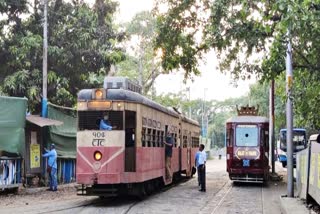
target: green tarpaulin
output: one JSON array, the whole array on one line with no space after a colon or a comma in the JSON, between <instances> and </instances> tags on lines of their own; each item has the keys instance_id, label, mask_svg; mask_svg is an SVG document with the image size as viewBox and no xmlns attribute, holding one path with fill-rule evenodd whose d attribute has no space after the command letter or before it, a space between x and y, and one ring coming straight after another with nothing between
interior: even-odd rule
<instances>
[{"instance_id":1,"label":"green tarpaulin","mask_svg":"<svg viewBox=\"0 0 320 214\"><path fill-rule=\"evenodd\" d=\"M8 97L0 96L0 151L5 152L14 153L20 156L22 156L25 147L25 123L27 104L27 98Z\"/></svg>"},{"instance_id":2,"label":"green tarpaulin","mask_svg":"<svg viewBox=\"0 0 320 214\"><path fill-rule=\"evenodd\" d=\"M54 143L55 144L57 153L60 158L76 158L76 129L77 131L76 121L77 121L75 117L71 116L69 116L76 112L73 110L74 112L70 112L71 110L66 110L69 112L64 112L66 111L61 109L54 107L49 104L48 107L48 118L60 121L64 122L63 123L63 125L57 126L50 126L49 129L48 144Z\"/></svg>"}]
</instances>

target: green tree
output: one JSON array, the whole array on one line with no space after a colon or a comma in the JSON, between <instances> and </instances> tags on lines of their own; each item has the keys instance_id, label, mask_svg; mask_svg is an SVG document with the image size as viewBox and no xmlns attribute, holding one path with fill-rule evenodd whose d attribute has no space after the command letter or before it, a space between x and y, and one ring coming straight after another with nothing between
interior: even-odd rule
<instances>
[{"instance_id":1,"label":"green tree","mask_svg":"<svg viewBox=\"0 0 320 214\"><path fill-rule=\"evenodd\" d=\"M156 42L157 47L163 50L162 66L167 70L183 67L188 77L191 73L199 73L197 66L204 53L212 49L216 51L219 58L219 66L222 71L231 72L235 78L248 77L252 74L259 74L264 78L274 77L284 70L284 58L286 49L287 29L291 28L291 38L293 38L295 63L294 68L306 68L319 69L318 60L319 52L314 52L319 49L318 34L319 5L311 1L267 0L258 1L248 0L218 0L212 1L208 0L198 1L172 0L159 0L155 10L158 16L158 34ZM162 3L168 6L167 12L160 12L159 7ZM258 54L259 58L253 57Z\"/></svg>"},{"instance_id":2,"label":"green tree","mask_svg":"<svg viewBox=\"0 0 320 214\"><path fill-rule=\"evenodd\" d=\"M319 22L320 16L320 5L319 1L299 0L264 0L260 1L246 0L205 0L201 1L183 0L159 0L156 8L158 25L158 34L155 46L163 51L162 65L165 70L184 69L186 78L199 73L198 66L199 61L203 59L205 52L214 49L219 59L219 69L223 72L230 72L235 79L242 78L249 78L253 75L257 75L263 81L273 79L285 72L285 61L287 40L291 40L293 48L293 67L295 76L293 100L294 100L295 123L319 129L320 125L319 119L320 111L317 107L319 90L320 54L319 36L320 28ZM165 4L168 10L163 13L160 9L160 4ZM282 90L282 102L286 101L286 92ZM279 123L284 124L282 117ZM290 28L289 38L287 32Z\"/></svg>"},{"instance_id":3,"label":"green tree","mask_svg":"<svg viewBox=\"0 0 320 214\"><path fill-rule=\"evenodd\" d=\"M126 32L130 40L125 43L127 51L127 57L125 61L121 62L118 66L118 70L117 75L128 76L128 77L137 79L142 87L142 93L146 95L150 95L155 96L155 90L151 90L155 80L160 73L160 64L156 58L157 57L154 51L153 41L155 37L156 20L149 11L144 11L135 15L133 19L128 23L125 24Z\"/></svg>"},{"instance_id":4,"label":"green tree","mask_svg":"<svg viewBox=\"0 0 320 214\"><path fill-rule=\"evenodd\" d=\"M97 87L97 80L101 83L97 76L107 74L109 70L110 65L119 62L124 59L123 51L118 46L119 42L123 40L124 34L118 32L113 23L113 16L118 4L110 0L96 0L93 9L81 1L68 1L58 0L56 1L49 1L48 14L49 31L48 38L48 100L61 105L71 106L75 105L76 95L79 89L90 87ZM12 26L9 16L1 22L4 27L1 35L0 80L2 80L2 91L6 94L13 96L26 96L29 100L31 110L39 111L39 103L41 99L42 77L42 12L40 1L35 1L31 4L32 8L26 6L26 1L8 1L20 6L23 10L13 16L16 20ZM1 4L1 8L2 15L12 13L12 6L8 3L5 5ZM21 19L22 11L27 18Z\"/></svg>"}]
</instances>

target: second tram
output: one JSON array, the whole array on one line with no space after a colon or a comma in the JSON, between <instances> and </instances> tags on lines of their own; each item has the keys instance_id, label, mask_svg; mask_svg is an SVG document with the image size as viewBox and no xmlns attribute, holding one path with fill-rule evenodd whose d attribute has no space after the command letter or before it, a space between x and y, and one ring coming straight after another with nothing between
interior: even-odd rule
<instances>
[{"instance_id":1,"label":"second tram","mask_svg":"<svg viewBox=\"0 0 320 214\"><path fill-rule=\"evenodd\" d=\"M238 111L238 115L227 120L226 125L227 168L227 172L229 173L229 178L234 181L245 182L257 182L261 183L267 181L269 177L269 121L267 117L257 116L259 110L248 106L246 107L242 107Z\"/></svg>"}]
</instances>

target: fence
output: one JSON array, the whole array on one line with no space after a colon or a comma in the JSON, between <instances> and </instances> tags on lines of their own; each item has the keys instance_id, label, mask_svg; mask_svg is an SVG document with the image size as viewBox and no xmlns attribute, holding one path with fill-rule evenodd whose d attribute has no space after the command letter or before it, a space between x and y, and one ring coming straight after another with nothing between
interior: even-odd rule
<instances>
[{"instance_id":1,"label":"fence","mask_svg":"<svg viewBox=\"0 0 320 214\"><path fill-rule=\"evenodd\" d=\"M309 142L309 148L297 153L297 185L298 193L299 197L308 200L308 196L310 196L320 205L320 144L316 140L318 135L311 135Z\"/></svg>"}]
</instances>

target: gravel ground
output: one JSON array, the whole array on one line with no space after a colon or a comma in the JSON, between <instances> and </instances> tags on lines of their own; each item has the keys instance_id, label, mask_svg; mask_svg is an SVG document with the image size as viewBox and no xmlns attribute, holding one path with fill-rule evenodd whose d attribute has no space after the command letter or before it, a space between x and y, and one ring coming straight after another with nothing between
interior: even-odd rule
<instances>
[{"instance_id":1,"label":"gravel ground","mask_svg":"<svg viewBox=\"0 0 320 214\"><path fill-rule=\"evenodd\" d=\"M5 191L0 193L0 207L3 208L16 207L24 205L36 205L43 202L67 200L78 197L80 197L76 195L76 185L74 184L68 184L64 185L59 185L58 187L58 191L54 192L45 190L49 187L30 188L26 188L22 186L19 189L17 193L10 193L9 191Z\"/></svg>"}]
</instances>

